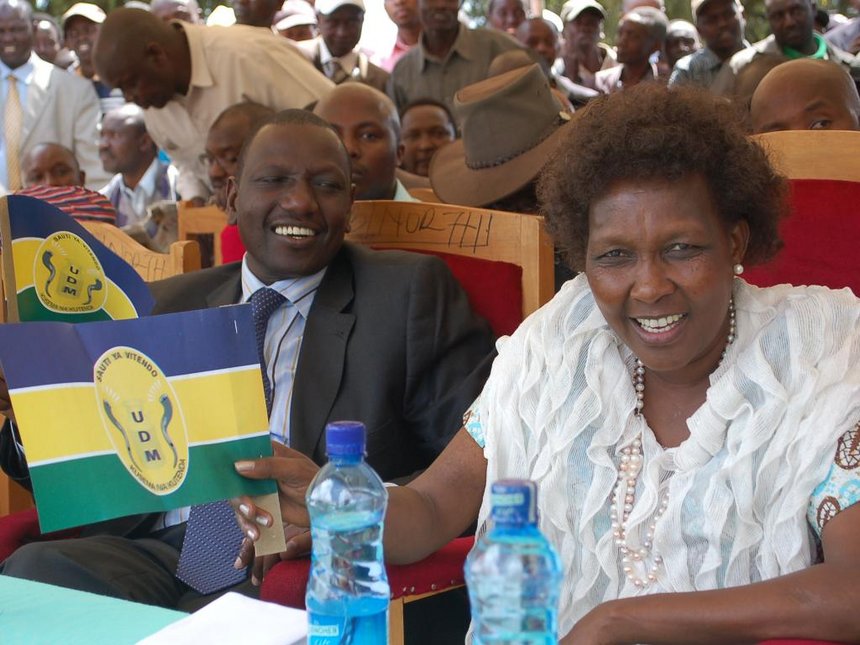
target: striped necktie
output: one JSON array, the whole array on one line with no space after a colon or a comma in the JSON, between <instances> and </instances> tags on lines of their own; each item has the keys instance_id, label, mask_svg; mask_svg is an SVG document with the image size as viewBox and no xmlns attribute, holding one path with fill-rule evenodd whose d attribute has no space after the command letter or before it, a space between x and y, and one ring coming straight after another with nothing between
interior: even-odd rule
<instances>
[{"instance_id":1,"label":"striped necktie","mask_svg":"<svg viewBox=\"0 0 860 645\"><path fill-rule=\"evenodd\" d=\"M21 179L20 158L20 142L23 123L23 117L16 76L10 74L7 78L7 87L6 102L4 108L4 138L6 149L7 177L7 189L12 192L22 187Z\"/></svg>"},{"instance_id":2,"label":"striped necktie","mask_svg":"<svg viewBox=\"0 0 860 645\"><path fill-rule=\"evenodd\" d=\"M237 570L232 566L244 536L235 520L231 505L224 500L192 507L190 512L176 573L178 578L200 593L209 594L243 582L247 575L246 570ZM269 318L274 311L286 302L286 298L274 289L264 287L254 292L250 298L257 350L261 367L268 414L271 412L272 392L265 365L264 352L265 336Z\"/></svg>"},{"instance_id":3,"label":"striped necktie","mask_svg":"<svg viewBox=\"0 0 860 645\"><path fill-rule=\"evenodd\" d=\"M345 71L339 61L331 58L325 65L326 74L335 84L339 84L349 78L349 74Z\"/></svg>"}]
</instances>

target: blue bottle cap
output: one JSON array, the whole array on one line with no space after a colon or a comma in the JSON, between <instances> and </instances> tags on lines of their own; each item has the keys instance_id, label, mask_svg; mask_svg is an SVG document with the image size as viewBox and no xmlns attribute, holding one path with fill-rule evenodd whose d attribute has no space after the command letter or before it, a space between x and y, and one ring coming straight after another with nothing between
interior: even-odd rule
<instances>
[{"instance_id":1,"label":"blue bottle cap","mask_svg":"<svg viewBox=\"0 0 860 645\"><path fill-rule=\"evenodd\" d=\"M357 421L337 421L326 424L326 453L330 456L349 456L364 455L365 451L366 431L364 424Z\"/></svg>"},{"instance_id":2,"label":"blue bottle cap","mask_svg":"<svg viewBox=\"0 0 860 645\"><path fill-rule=\"evenodd\" d=\"M526 480L510 479L506 480L498 480L492 484L491 493L492 518L497 525L515 526L532 525L537 524L537 485L534 481Z\"/></svg>"}]
</instances>

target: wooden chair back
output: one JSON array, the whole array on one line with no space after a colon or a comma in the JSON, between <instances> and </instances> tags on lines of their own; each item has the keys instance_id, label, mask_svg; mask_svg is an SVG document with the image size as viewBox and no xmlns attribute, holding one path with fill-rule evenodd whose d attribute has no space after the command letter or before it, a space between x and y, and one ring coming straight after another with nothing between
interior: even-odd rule
<instances>
[{"instance_id":1,"label":"wooden chair back","mask_svg":"<svg viewBox=\"0 0 860 645\"><path fill-rule=\"evenodd\" d=\"M221 237L221 233L227 224L227 216L225 212L215 205L196 207L186 200L178 203L178 237L179 241L188 240L196 240L201 246L201 262L204 267L221 265L223 263Z\"/></svg>"},{"instance_id":2,"label":"wooden chair back","mask_svg":"<svg viewBox=\"0 0 860 645\"><path fill-rule=\"evenodd\" d=\"M199 247L196 241L178 241L171 244L168 253L161 253L148 249L134 240L124 232L113 225L100 222L83 221L82 225L103 244L133 267L145 281L149 282L166 278L196 270L201 268Z\"/></svg>"},{"instance_id":3,"label":"wooden chair back","mask_svg":"<svg viewBox=\"0 0 860 645\"><path fill-rule=\"evenodd\" d=\"M354 204L348 240L378 248L400 249L454 255L513 264L522 268L522 318L528 315L552 298L554 285L553 266L553 246L544 226L543 217L438 203L381 201L361 201Z\"/></svg>"},{"instance_id":4,"label":"wooden chair back","mask_svg":"<svg viewBox=\"0 0 860 645\"><path fill-rule=\"evenodd\" d=\"M438 197L435 193L432 188L420 187L407 189L411 196L420 201L423 202L439 203L440 201Z\"/></svg>"},{"instance_id":5,"label":"wooden chair back","mask_svg":"<svg viewBox=\"0 0 860 645\"><path fill-rule=\"evenodd\" d=\"M812 130L782 131L753 135L752 139L762 146L774 167L781 173L790 179L822 179L860 182L860 131Z\"/></svg>"}]
</instances>

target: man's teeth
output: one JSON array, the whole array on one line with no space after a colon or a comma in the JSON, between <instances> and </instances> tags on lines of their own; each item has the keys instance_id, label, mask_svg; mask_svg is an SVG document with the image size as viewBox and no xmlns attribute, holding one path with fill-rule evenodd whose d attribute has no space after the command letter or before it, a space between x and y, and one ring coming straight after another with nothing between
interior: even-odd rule
<instances>
[{"instance_id":1,"label":"man's teeth","mask_svg":"<svg viewBox=\"0 0 860 645\"><path fill-rule=\"evenodd\" d=\"M648 331L663 331L673 326L683 318L684 314L677 314L659 318L636 318L636 320L642 327Z\"/></svg>"},{"instance_id":2,"label":"man's teeth","mask_svg":"<svg viewBox=\"0 0 860 645\"><path fill-rule=\"evenodd\" d=\"M315 231L308 228L295 226L277 226L274 230L277 235L295 237L311 237L315 235Z\"/></svg>"}]
</instances>

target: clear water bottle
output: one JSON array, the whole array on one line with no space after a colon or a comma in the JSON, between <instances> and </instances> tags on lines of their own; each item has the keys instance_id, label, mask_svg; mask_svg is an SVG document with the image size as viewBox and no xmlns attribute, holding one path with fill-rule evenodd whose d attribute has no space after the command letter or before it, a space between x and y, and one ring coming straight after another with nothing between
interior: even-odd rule
<instances>
[{"instance_id":1,"label":"clear water bottle","mask_svg":"<svg viewBox=\"0 0 860 645\"><path fill-rule=\"evenodd\" d=\"M388 495L381 479L365 461L365 426L360 422L344 421L327 424L326 429L327 454L330 460L317 474L307 491L306 501L311 523L312 541L312 562L306 596L309 625L308 645L360 644L386 644L388 640L388 611L390 592L383 556L383 522Z\"/></svg>"},{"instance_id":2,"label":"clear water bottle","mask_svg":"<svg viewBox=\"0 0 860 645\"><path fill-rule=\"evenodd\" d=\"M492 485L491 494L493 528L479 539L466 560L465 575L471 604L473 643L477 645L556 645L558 629L557 617L561 574L561 567L557 553L537 527L537 487L534 482L525 480L499 480Z\"/></svg>"}]
</instances>

